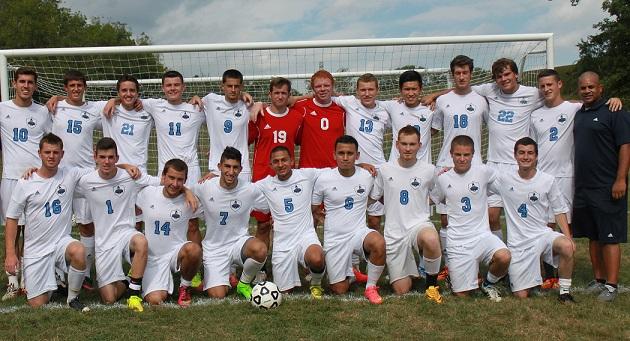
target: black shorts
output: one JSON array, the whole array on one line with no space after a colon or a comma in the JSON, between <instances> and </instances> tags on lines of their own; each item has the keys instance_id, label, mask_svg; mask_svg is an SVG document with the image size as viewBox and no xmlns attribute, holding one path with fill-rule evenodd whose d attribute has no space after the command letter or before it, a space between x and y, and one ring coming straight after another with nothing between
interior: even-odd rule
<instances>
[{"instance_id":1,"label":"black shorts","mask_svg":"<svg viewBox=\"0 0 630 341\"><path fill-rule=\"evenodd\" d=\"M627 242L627 221L628 217L627 212L627 195L618 200L612 200L611 188L598 188L592 189L576 189L573 205L572 225L573 237L578 238L584 238L606 244L614 244Z\"/></svg>"}]
</instances>

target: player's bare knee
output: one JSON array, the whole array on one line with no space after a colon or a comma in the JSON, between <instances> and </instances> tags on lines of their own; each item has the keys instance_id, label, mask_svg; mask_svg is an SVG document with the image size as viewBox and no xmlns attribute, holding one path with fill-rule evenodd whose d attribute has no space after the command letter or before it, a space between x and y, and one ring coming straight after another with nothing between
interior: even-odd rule
<instances>
[{"instance_id":1,"label":"player's bare knee","mask_svg":"<svg viewBox=\"0 0 630 341\"><path fill-rule=\"evenodd\" d=\"M567 258L572 258L574 254L572 242L567 238L566 237L562 237L557 240L556 246L557 252L560 256Z\"/></svg>"},{"instance_id":2,"label":"player's bare knee","mask_svg":"<svg viewBox=\"0 0 630 341\"><path fill-rule=\"evenodd\" d=\"M207 293L210 298L221 299L225 298L227 295L227 288L223 286L219 287L208 288Z\"/></svg>"},{"instance_id":3,"label":"player's bare knee","mask_svg":"<svg viewBox=\"0 0 630 341\"><path fill-rule=\"evenodd\" d=\"M250 257L258 262L263 262L266 260L268 252L266 245L264 243L257 239L251 239L248 246L249 250L249 253Z\"/></svg>"},{"instance_id":4,"label":"player's bare knee","mask_svg":"<svg viewBox=\"0 0 630 341\"><path fill-rule=\"evenodd\" d=\"M330 289L333 294L341 295L347 293L349 288L349 284L348 280L344 280L338 283L330 284Z\"/></svg>"},{"instance_id":5,"label":"player's bare knee","mask_svg":"<svg viewBox=\"0 0 630 341\"><path fill-rule=\"evenodd\" d=\"M410 278L405 278L396 281L391 284L394 294L398 295L402 295L408 293L411 289L412 283Z\"/></svg>"},{"instance_id":6,"label":"player's bare knee","mask_svg":"<svg viewBox=\"0 0 630 341\"><path fill-rule=\"evenodd\" d=\"M517 291L513 292L513 296L523 299L528 297L528 290L519 290L521 291Z\"/></svg>"},{"instance_id":7,"label":"player's bare knee","mask_svg":"<svg viewBox=\"0 0 630 341\"><path fill-rule=\"evenodd\" d=\"M198 244L191 242L184 244L183 250L184 252L184 257L190 260L196 260L201 259L202 254L202 250L200 246Z\"/></svg>"},{"instance_id":8,"label":"player's bare knee","mask_svg":"<svg viewBox=\"0 0 630 341\"><path fill-rule=\"evenodd\" d=\"M85 248L82 243L72 243L68 246L67 251L68 257L70 260L70 264L75 268L79 267L81 268L85 267L85 263L86 255Z\"/></svg>"},{"instance_id":9,"label":"player's bare knee","mask_svg":"<svg viewBox=\"0 0 630 341\"><path fill-rule=\"evenodd\" d=\"M500 265L504 266L508 266L511 261L511 255L510 251L506 248L499 250L495 252L492 258L492 262L494 262Z\"/></svg>"},{"instance_id":10,"label":"player's bare knee","mask_svg":"<svg viewBox=\"0 0 630 341\"><path fill-rule=\"evenodd\" d=\"M136 235L132 237L131 244L132 249L133 253L137 255L140 254L146 254L148 250L148 242L145 236L140 234L136 234Z\"/></svg>"}]
</instances>

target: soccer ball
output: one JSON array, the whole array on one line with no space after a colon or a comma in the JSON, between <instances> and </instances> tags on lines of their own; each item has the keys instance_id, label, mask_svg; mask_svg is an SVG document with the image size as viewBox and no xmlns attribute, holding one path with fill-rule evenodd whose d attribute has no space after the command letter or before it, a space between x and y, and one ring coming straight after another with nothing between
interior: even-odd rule
<instances>
[{"instance_id":1,"label":"soccer ball","mask_svg":"<svg viewBox=\"0 0 630 341\"><path fill-rule=\"evenodd\" d=\"M254 286L252 290L251 303L254 307L264 309L269 309L274 308L279 306L282 300L282 295L277 286L277 285L272 282L268 281L263 281L258 283Z\"/></svg>"}]
</instances>

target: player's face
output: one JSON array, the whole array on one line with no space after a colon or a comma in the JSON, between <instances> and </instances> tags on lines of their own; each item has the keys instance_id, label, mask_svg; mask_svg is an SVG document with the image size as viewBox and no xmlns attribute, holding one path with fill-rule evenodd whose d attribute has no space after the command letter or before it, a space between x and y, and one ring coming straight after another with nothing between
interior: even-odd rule
<instances>
[{"instance_id":1,"label":"player's face","mask_svg":"<svg viewBox=\"0 0 630 341\"><path fill-rule=\"evenodd\" d=\"M396 147L400 155L401 160L405 161L409 161L413 160L417 158L417 154L421 147L421 143L418 136L414 134L401 134L399 138L396 143Z\"/></svg>"},{"instance_id":2,"label":"player's face","mask_svg":"<svg viewBox=\"0 0 630 341\"><path fill-rule=\"evenodd\" d=\"M314 93L314 98L320 103L330 103L333 91L333 82L328 78L320 77L314 79L312 86Z\"/></svg>"},{"instance_id":3,"label":"player's face","mask_svg":"<svg viewBox=\"0 0 630 341\"><path fill-rule=\"evenodd\" d=\"M171 167L167 170L166 174L162 175L162 183L164 187L164 193L167 197L172 198L176 197L182 193L182 190L185 183L187 175L185 171L177 171Z\"/></svg>"},{"instance_id":4,"label":"player's face","mask_svg":"<svg viewBox=\"0 0 630 341\"><path fill-rule=\"evenodd\" d=\"M22 100L28 101L32 99L33 93L36 91L37 87L34 76L32 75L22 74L18 76L18 79L12 82L14 88L16 92L16 97L18 97Z\"/></svg>"},{"instance_id":5,"label":"player's face","mask_svg":"<svg viewBox=\"0 0 630 341\"><path fill-rule=\"evenodd\" d=\"M401 89L400 88L402 98L407 106L414 107L420 103L421 94L422 88L418 81L414 81L403 82Z\"/></svg>"},{"instance_id":6,"label":"player's face","mask_svg":"<svg viewBox=\"0 0 630 341\"><path fill-rule=\"evenodd\" d=\"M538 80L538 86L545 99L546 102L551 102L557 99L561 95L562 81L555 78L555 76L546 76L548 77L543 77Z\"/></svg>"},{"instance_id":7,"label":"player's face","mask_svg":"<svg viewBox=\"0 0 630 341\"><path fill-rule=\"evenodd\" d=\"M287 85L283 85L279 87L274 87L269 94L270 99L274 107L282 109L287 107L288 103L289 95L289 90Z\"/></svg>"},{"instance_id":8,"label":"player's face","mask_svg":"<svg viewBox=\"0 0 630 341\"><path fill-rule=\"evenodd\" d=\"M337 167L341 170L347 170L351 169L355 166L355 162L358 160L359 154L354 144L350 143L338 143L335 148L334 158L337 164Z\"/></svg>"},{"instance_id":9,"label":"player's face","mask_svg":"<svg viewBox=\"0 0 630 341\"><path fill-rule=\"evenodd\" d=\"M221 172L221 176L220 181L223 186L230 188L236 184L239 175L242 169L241 163L237 160L229 159L225 159L224 161L218 164L218 168Z\"/></svg>"},{"instance_id":10,"label":"player's face","mask_svg":"<svg viewBox=\"0 0 630 341\"><path fill-rule=\"evenodd\" d=\"M454 66L453 71L453 77L455 84L455 88L459 90L468 90L470 87L471 76L472 76L470 68L467 64L463 66Z\"/></svg>"},{"instance_id":11,"label":"player's face","mask_svg":"<svg viewBox=\"0 0 630 341\"><path fill-rule=\"evenodd\" d=\"M169 77L164 79L164 81L162 85L162 89L168 102L181 102L183 93L185 90L185 86L182 80L178 77Z\"/></svg>"},{"instance_id":12,"label":"player's face","mask_svg":"<svg viewBox=\"0 0 630 341\"><path fill-rule=\"evenodd\" d=\"M516 91L518 87L517 77L518 75L512 71L509 67L505 67L502 72L495 76L495 82L504 93L510 94Z\"/></svg>"},{"instance_id":13,"label":"player's face","mask_svg":"<svg viewBox=\"0 0 630 341\"><path fill-rule=\"evenodd\" d=\"M116 164L119 158L117 154L115 149L111 149L101 150L96 150L94 156L96 164L100 174L107 176L112 175L116 173Z\"/></svg>"},{"instance_id":14,"label":"player's face","mask_svg":"<svg viewBox=\"0 0 630 341\"><path fill-rule=\"evenodd\" d=\"M66 92L68 101L72 103L80 103L84 100L82 99L86 89L86 85L80 80L69 80L67 84L63 86Z\"/></svg>"},{"instance_id":15,"label":"player's face","mask_svg":"<svg viewBox=\"0 0 630 341\"><path fill-rule=\"evenodd\" d=\"M293 166L293 161L288 152L283 150L282 150L271 153L270 164L271 167L277 175L280 180L284 180L288 179L291 175Z\"/></svg>"},{"instance_id":16,"label":"player's face","mask_svg":"<svg viewBox=\"0 0 630 341\"><path fill-rule=\"evenodd\" d=\"M118 96L123 106L128 109L133 108L138 97L138 93L137 88L135 83L131 81L121 82L118 92Z\"/></svg>"},{"instance_id":17,"label":"player's face","mask_svg":"<svg viewBox=\"0 0 630 341\"><path fill-rule=\"evenodd\" d=\"M458 173L464 173L468 171L471 166L471 162L473 158L473 146L458 145L454 145L454 147L451 153L454 165L454 170Z\"/></svg>"},{"instance_id":18,"label":"player's face","mask_svg":"<svg viewBox=\"0 0 630 341\"><path fill-rule=\"evenodd\" d=\"M530 169L536 167L537 157L534 145L519 145L514 156L520 169Z\"/></svg>"},{"instance_id":19,"label":"player's face","mask_svg":"<svg viewBox=\"0 0 630 341\"><path fill-rule=\"evenodd\" d=\"M371 81L369 82L358 82L357 87L357 95L362 105L368 108L371 108L375 106L376 99L378 95L378 87L376 82Z\"/></svg>"},{"instance_id":20,"label":"player's face","mask_svg":"<svg viewBox=\"0 0 630 341\"><path fill-rule=\"evenodd\" d=\"M40 159L42 160L42 166L49 169L53 169L57 168L64 154L64 152L60 146L56 144L43 143L42 148L38 151Z\"/></svg>"},{"instance_id":21,"label":"player's face","mask_svg":"<svg viewBox=\"0 0 630 341\"><path fill-rule=\"evenodd\" d=\"M239 79L233 78L226 78L225 82L222 85L222 90L226 98L229 102L233 103L237 102L240 98L242 89L242 85Z\"/></svg>"},{"instance_id":22,"label":"player's face","mask_svg":"<svg viewBox=\"0 0 630 341\"><path fill-rule=\"evenodd\" d=\"M595 77L589 76L588 75L582 77L579 81L579 94L582 100L585 104L589 105L595 102L601 98L603 91L603 87Z\"/></svg>"}]
</instances>

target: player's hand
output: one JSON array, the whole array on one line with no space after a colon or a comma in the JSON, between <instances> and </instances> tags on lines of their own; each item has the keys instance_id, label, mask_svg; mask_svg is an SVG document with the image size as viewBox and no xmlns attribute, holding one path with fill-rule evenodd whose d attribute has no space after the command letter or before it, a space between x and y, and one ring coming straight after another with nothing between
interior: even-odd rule
<instances>
[{"instance_id":1,"label":"player's hand","mask_svg":"<svg viewBox=\"0 0 630 341\"><path fill-rule=\"evenodd\" d=\"M189 100L189 102L188 103L194 106L197 106L200 112L204 110L204 107L202 99L199 96L195 95Z\"/></svg>"},{"instance_id":2,"label":"player's hand","mask_svg":"<svg viewBox=\"0 0 630 341\"><path fill-rule=\"evenodd\" d=\"M141 99L137 98L134 104L134 110L138 112L143 110L143 106L142 101Z\"/></svg>"},{"instance_id":3,"label":"player's hand","mask_svg":"<svg viewBox=\"0 0 630 341\"><path fill-rule=\"evenodd\" d=\"M125 170L133 180L136 180L140 178L142 174L141 171L137 166L129 164L116 164L117 167Z\"/></svg>"},{"instance_id":4,"label":"player's hand","mask_svg":"<svg viewBox=\"0 0 630 341\"><path fill-rule=\"evenodd\" d=\"M249 109L250 115L250 121L255 122L256 122L259 113L262 116L264 116L264 106L262 102L256 102L251 105Z\"/></svg>"},{"instance_id":5,"label":"player's hand","mask_svg":"<svg viewBox=\"0 0 630 341\"><path fill-rule=\"evenodd\" d=\"M60 96L53 95L45 104L49 112L50 113L54 115L56 114L57 105L60 100L61 100Z\"/></svg>"},{"instance_id":6,"label":"player's hand","mask_svg":"<svg viewBox=\"0 0 630 341\"><path fill-rule=\"evenodd\" d=\"M107 101L107 103L103 109L103 113L107 119L111 119L114 116L116 108L116 99L111 99Z\"/></svg>"},{"instance_id":7,"label":"player's hand","mask_svg":"<svg viewBox=\"0 0 630 341\"><path fill-rule=\"evenodd\" d=\"M26 180L30 179L33 174L34 173L39 169L36 167L32 167L30 168L29 168L23 173L22 177L25 181Z\"/></svg>"},{"instance_id":8,"label":"player's hand","mask_svg":"<svg viewBox=\"0 0 630 341\"><path fill-rule=\"evenodd\" d=\"M19 265L19 263L18 259L15 254L11 255L7 254L5 258L5 271L8 273L15 276Z\"/></svg>"},{"instance_id":9,"label":"player's hand","mask_svg":"<svg viewBox=\"0 0 630 341\"><path fill-rule=\"evenodd\" d=\"M364 163L360 163L356 166L358 166L366 170L374 177L376 177L378 174L376 167L370 164Z\"/></svg>"},{"instance_id":10,"label":"player's hand","mask_svg":"<svg viewBox=\"0 0 630 341\"><path fill-rule=\"evenodd\" d=\"M623 104L620 98L614 97L612 98L611 98L605 103L608 105L609 109L611 112L615 112L621 110L623 106Z\"/></svg>"},{"instance_id":11,"label":"player's hand","mask_svg":"<svg viewBox=\"0 0 630 341\"><path fill-rule=\"evenodd\" d=\"M217 176L217 175L211 172L208 172L208 173L201 177L198 181L199 184L201 184Z\"/></svg>"},{"instance_id":12,"label":"player's hand","mask_svg":"<svg viewBox=\"0 0 630 341\"><path fill-rule=\"evenodd\" d=\"M625 179L619 179L614 182L612 189L612 195L613 199L617 200L622 198L626 193L627 186L626 181Z\"/></svg>"},{"instance_id":13,"label":"player's hand","mask_svg":"<svg viewBox=\"0 0 630 341\"><path fill-rule=\"evenodd\" d=\"M248 107L254 104L254 100L252 95L246 92L242 92L241 95L241 100L243 100Z\"/></svg>"},{"instance_id":14,"label":"player's hand","mask_svg":"<svg viewBox=\"0 0 630 341\"><path fill-rule=\"evenodd\" d=\"M190 207L193 212L197 210L199 203L197 199L197 198L192 191L188 189L184 193L185 197L186 205Z\"/></svg>"},{"instance_id":15,"label":"player's hand","mask_svg":"<svg viewBox=\"0 0 630 341\"><path fill-rule=\"evenodd\" d=\"M452 167L444 167L440 169L437 174L439 176L449 171Z\"/></svg>"}]
</instances>

